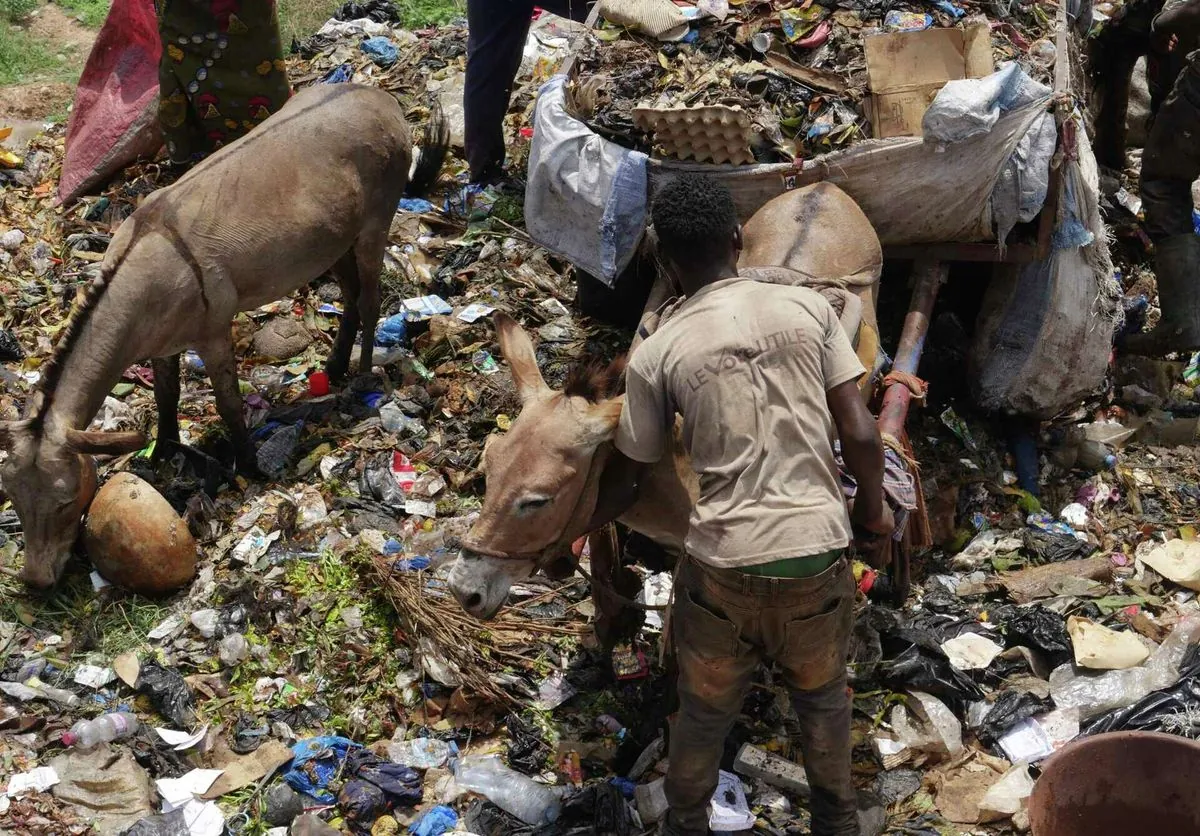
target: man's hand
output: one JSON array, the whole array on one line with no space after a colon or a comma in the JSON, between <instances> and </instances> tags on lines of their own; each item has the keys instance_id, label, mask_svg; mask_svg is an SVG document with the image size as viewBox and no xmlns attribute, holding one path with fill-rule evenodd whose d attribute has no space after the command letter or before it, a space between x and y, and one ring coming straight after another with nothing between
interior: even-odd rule
<instances>
[{"instance_id":1,"label":"man's hand","mask_svg":"<svg viewBox=\"0 0 1200 836\"><path fill-rule=\"evenodd\" d=\"M885 568L891 561L891 539L895 526L894 516L889 505L881 498L877 502L863 501L864 497L858 497L851 510L851 519L854 536L854 547L859 556L875 569Z\"/></svg>"}]
</instances>

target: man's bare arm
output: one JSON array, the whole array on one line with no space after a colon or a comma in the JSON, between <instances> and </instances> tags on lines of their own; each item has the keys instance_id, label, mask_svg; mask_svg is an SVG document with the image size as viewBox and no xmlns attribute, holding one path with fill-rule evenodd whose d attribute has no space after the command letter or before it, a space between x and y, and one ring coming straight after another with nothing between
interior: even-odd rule
<instances>
[{"instance_id":1,"label":"man's bare arm","mask_svg":"<svg viewBox=\"0 0 1200 836\"><path fill-rule=\"evenodd\" d=\"M858 486L852 509L852 524L878 537L890 536L894 527L893 515L883 496L884 457L883 444L874 419L864 404L856 382L852 380L835 387L827 392L827 402L838 431L844 462ZM869 544L859 543L860 548L870 548Z\"/></svg>"}]
</instances>

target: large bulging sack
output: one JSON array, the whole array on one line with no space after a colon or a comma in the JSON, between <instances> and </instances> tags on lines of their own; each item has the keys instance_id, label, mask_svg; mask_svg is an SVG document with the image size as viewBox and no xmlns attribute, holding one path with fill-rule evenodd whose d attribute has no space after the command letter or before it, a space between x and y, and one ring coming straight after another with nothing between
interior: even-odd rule
<instances>
[{"instance_id":1,"label":"large bulging sack","mask_svg":"<svg viewBox=\"0 0 1200 836\"><path fill-rule=\"evenodd\" d=\"M58 194L61 203L69 203L101 184L138 157L152 155L162 146L162 139L157 122L158 66L161 51L154 0L115 0L92 49L77 88L67 132L65 154Z\"/></svg>"},{"instance_id":2,"label":"large bulging sack","mask_svg":"<svg viewBox=\"0 0 1200 836\"><path fill-rule=\"evenodd\" d=\"M1120 288L1114 278L1097 201L1099 171L1082 125L1077 125L1076 155L1065 164L1063 193L1051 257L1028 265L999 265L987 291L977 325L970 360L972 386L976 403L984 409L1047 418L1077 404L1102 386L1111 353L1114 333L1121 319Z\"/></svg>"}]
</instances>

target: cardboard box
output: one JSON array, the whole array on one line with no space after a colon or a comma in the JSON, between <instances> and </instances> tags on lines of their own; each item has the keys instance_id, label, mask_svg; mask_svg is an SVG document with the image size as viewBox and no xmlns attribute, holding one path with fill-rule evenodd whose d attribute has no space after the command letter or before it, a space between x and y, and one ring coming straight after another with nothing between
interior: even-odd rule
<instances>
[{"instance_id":1,"label":"cardboard box","mask_svg":"<svg viewBox=\"0 0 1200 836\"><path fill-rule=\"evenodd\" d=\"M869 114L875 138L920 136L923 115L936 95L949 80L984 77L994 72L989 27L985 24L975 24L964 29L950 28L878 35L864 38L869 87L871 91Z\"/></svg>"}]
</instances>

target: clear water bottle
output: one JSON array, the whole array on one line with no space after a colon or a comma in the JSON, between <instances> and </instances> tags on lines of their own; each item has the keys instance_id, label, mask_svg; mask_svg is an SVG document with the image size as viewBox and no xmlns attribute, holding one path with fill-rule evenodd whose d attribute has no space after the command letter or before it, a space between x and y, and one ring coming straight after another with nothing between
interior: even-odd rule
<instances>
[{"instance_id":1,"label":"clear water bottle","mask_svg":"<svg viewBox=\"0 0 1200 836\"><path fill-rule=\"evenodd\" d=\"M134 736L141 724L135 715L123 712L106 714L93 720L83 720L76 723L61 739L64 745L84 749L89 749L103 743Z\"/></svg>"},{"instance_id":2,"label":"clear water bottle","mask_svg":"<svg viewBox=\"0 0 1200 836\"><path fill-rule=\"evenodd\" d=\"M455 773L455 779L459 787L482 795L502 809L531 825L540 825L555 822L561 811L561 801L558 793L552 788L539 784L530 778L507 767L496 756L481 756L463 759Z\"/></svg>"}]
</instances>

